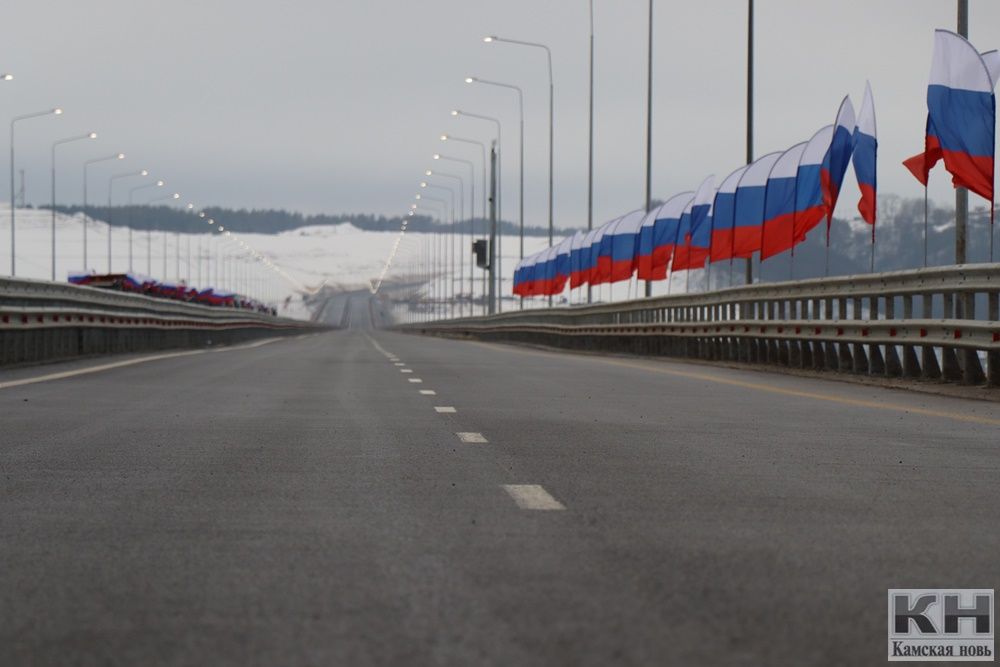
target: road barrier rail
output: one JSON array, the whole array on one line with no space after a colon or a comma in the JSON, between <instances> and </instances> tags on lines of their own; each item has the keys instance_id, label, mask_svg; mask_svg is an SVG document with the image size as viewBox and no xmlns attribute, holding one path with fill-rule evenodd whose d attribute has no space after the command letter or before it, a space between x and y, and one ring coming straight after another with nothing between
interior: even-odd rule
<instances>
[{"instance_id":1,"label":"road barrier rail","mask_svg":"<svg viewBox=\"0 0 1000 667\"><path fill-rule=\"evenodd\" d=\"M273 316L255 311L195 304L94 288L42 281L0 278L0 366L45 361L87 355L230 344L270 335L288 335L327 328L314 323Z\"/></svg>"},{"instance_id":2,"label":"road barrier rail","mask_svg":"<svg viewBox=\"0 0 1000 667\"><path fill-rule=\"evenodd\" d=\"M734 287L711 292L676 295L590 305L519 310L496 315L402 325L400 329L430 334L537 343L563 347L778 365L890 377L921 378L977 385L1000 386L1000 264L976 264Z\"/></svg>"}]
</instances>

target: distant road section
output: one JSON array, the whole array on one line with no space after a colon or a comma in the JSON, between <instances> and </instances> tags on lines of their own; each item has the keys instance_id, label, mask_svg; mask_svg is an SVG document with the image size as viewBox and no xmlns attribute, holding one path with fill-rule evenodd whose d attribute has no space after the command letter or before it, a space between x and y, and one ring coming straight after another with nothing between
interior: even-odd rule
<instances>
[{"instance_id":1,"label":"distant road section","mask_svg":"<svg viewBox=\"0 0 1000 667\"><path fill-rule=\"evenodd\" d=\"M886 589L906 586L994 587L1000 518L1000 405L803 378L634 358L599 357L386 333L371 329L367 299L352 299L347 329L238 348L178 355L81 373L106 359L0 372L0 665L346 665L877 664L886 658Z\"/></svg>"}]
</instances>

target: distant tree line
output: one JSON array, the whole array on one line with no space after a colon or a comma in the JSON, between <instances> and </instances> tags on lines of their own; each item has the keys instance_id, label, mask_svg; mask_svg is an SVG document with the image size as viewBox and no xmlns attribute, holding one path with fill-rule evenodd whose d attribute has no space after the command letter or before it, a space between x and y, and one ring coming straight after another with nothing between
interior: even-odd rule
<instances>
[{"instance_id":1,"label":"distant tree line","mask_svg":"<svg viewBox=\"0 0 1000 667\"><path fill-rule=\"evenodd\" d=\"M367 231L399 231L403 218L366 214L324 214L308 215L284 210L266 209L256 210L210 207L203 209L205 215L235 233L275 234L308 226L334 225L348 223ZM169 206L89 206L86 212L91 218L124 227L129 226L137 230L176 231L187 233L209 233L211 228L197 213ZM419 232L447 231L451 224L443 225L424 215L409 216L408 229ZM503 234L517 234L518 225L510 221L502 221L498 225ZM83 212L82 205L55 206L58 212L69 215ZM547 227L526 227L525 234L529 236L548 236ZM477 235L485 235L486 225L482 219L473 219L472 224ZM458 223L463 234L469 229L469 221Z\"/></svg>"}]
</instances>

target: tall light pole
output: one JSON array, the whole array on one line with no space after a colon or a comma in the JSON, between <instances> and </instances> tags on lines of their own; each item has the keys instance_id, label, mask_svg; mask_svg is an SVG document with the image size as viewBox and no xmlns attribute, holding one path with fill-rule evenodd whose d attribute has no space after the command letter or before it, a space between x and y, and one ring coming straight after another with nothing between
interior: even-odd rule
<instances>
[{"instance_id":1,"label":"tall light pole","mask_svg":"<svg viewBox=\"0 0 1000 667\"><path fill-rule=\"evenodd\" d=\"M129 272L133 271L133 226L132 222L133 208L133 196L135 192L148 188L159 187L163 187L165 183L162 179L155 182L134 187L129 190L128 201L129 207L127 224L128 228L129 248ZM151 232L148 232L147 241L147 275L151 275Z\"/></svg>"},{"instance_id":2,"label":"tall light pole","mask_svg":"<svg viewBox=\"0 0 1000 667\"><path fill-rule=\"evenodd\" d=\"M88 217L88 169L92 165L108 161L125 159L125 153L117 153L112 155L93 159L84 162L83 169L83 265L83 269L85 273L89 271L88 266L88 227L87 223Z\"/></svg>"},{"instance_id":3,"label":"tall light pole","mask_svg":"<svg viewBox=\"0 0 1000 667\"><path fill-rule=\"evenodd\" d=\"M470 237L474 235L473 223L475 198L474 193L474 164L472 161L454 157L446 156L439 154L434 154L432 159L440 161L441 160L455 162L464 164L468 166L470 175L470 200L472 204L471 208L473 213L470 217L469 224ZM470 265L469 279L470 299L474 291L474 264ZM470 251L467 248L465 252Z\"/></svg>"},{"instance_id":4,"label":"tall light pole","mask_svg":"<svg viewBox=\"0 0 1000 667\"><path fill-rule=\"evenodd\" d=\"M442 142L453 141L474 145L478 145L481 149L483 162L482 167L483 183L483 222L484 226L488 226L486 211L486 205L488 197L486 186L487 167L486 148L485 143L470 139L456 137L447 134L443 134L439 137ZM487 231L484 235L488 235Z\"/></svg>"},{"instance_id":5,"label":"tall light pole","mask_svg":"<svg viewBox=\"0 0 1000 667\"><path fill-rule=\"evenodd\" d=\"M553 246L553 235L554 231L553 220L553 166L554 110L554 90L552 60L551 50L545 44L498 37L493 35L484 38L485 43L505 43L543 49L546 54L548 67L549 89L549 190L548 197L549 231L549 247Z\"/></svg>"},{"instance_id":6,"label":"tall light pole","mask_svg":"<svg viewBox=\"0 0 1000 667\"><path fill-rule=\"evenodd\" d=\"M483 120L491 122L496 126L496 142L498 146L502 147L502 127L499 119L490 116L458 110L453 110L450 114L454 117L464 116L469 118ZM498 218L502 221L502 187L502 162L498 154L498 193L498 214ZM502 276L502 241L503 237L501 233L498 239L498 267Z\"/></svg>"},{"instance_id":7,"label":"tall light pole","mask_svg":"<svg viewBox=\"0 0 1000 667\"><path fill-rule=\"evenodd\" d=\"M464 180L457 175L430 170L425 170L425 177L437 177L453 179L458 183L459 191L459 222L465 221L464 208ZM467 251L461 232L458 239L459 247L458 259L459 257L459 294L464 283L465 268L465 255ZM470 293L470 303L473 295Z\"/></svg>"},{"instance_id":8,"label":"tall light pole","mask_svg":"<svg viewBox=\"0 0 1000 667\"><path fill-rule=\"evenodd\" d=\"M51 279L54 283L56 279L56 148L61 145L87 139L93 140L98 138L97 132L91 132L86 134L70 137L56 141L52 144L51 151Z\"/></svg>"},{"instance_id":9,"label":"tall light pole","mask_svg":"<svg viewBox=\"0 0 1000 667\"><path fill-rule=\"evenodd\" d=\"M167 281L167 244L166 242L167 234L164 230L163 257L163 271L161 279L163 281ZM180 198L180 193L173 193L161 196L147 202L147 206L156 203L169 200L176 200ZM151 229L150 227L149 236L151 241Z\"/></svg>"},{"instance_id":10,"label":"tall light pole","mask_svg":"<svg viewBox=\"0 0 1000 667\"><path fill-rule=\"evenodd\" d=\"M587 208L587 229L589 233L593 228L593 160L594 152L593 148L594 108L594 21L593 0L589 0L589 24L590 28L589 43L589 104L588 127L588 185ZM588 280L587 291L587 300L588 304L592 302L592 289Z\"/></svg>"},{"instance_id":11,"label":"tall light pole","mask_svg":"<svg viewBox=\"0 0 1000 667\"><path fill-rule=\"evenodd\" d=\"M966 263L966 246L968 210L968 190L964 188L956 188L955 196L956 206L956 237L955 264L962 264ZM959 35L967 39L969 14L968 0L957 0L957 31Z\"/></svg>"},{"instance_id":12,"label":"tall light pole","mask_svg":"<svg viewBox=\"0 0 1000 667\"><path fill-rule=\"evenodd\" d=\"M107 221L108 227L107 258L108 274L112 274L112 205L113 185L115 181L126 178L139 176L143 177L148 176L149 172L143 168L142 170L124 173L111 176L109 180L108 193L108 206Z\"/></svg>"},{"instance_id":13,"label":"tall light pole","mask_svg":"<svg viewBox=\"0 0 1000 667\"><path fill-rule=\"evenodd\" d=\"M15 216L16 207L15 201L15 124L19 121L53 115L59 116L64 112L61 108L55 108L44 111L21 115L12 118L10 122L10 206L11 226L10 230L11 238L10 250L11 258L11 276L16 277L16 253ZM11 75L3 75L3 80L11 80Z\"/></svg>"},{"instance_id":14,"label":"tall light pole","mask_svg":"<svg viewBox=\"0 0 1000 667\"><path fill-rule=\"evenodd\" d=\"M523 260L524 254L524 125L523 92L521 88L515 85L472 77L466 77L465 83L479 83L508 89L516 91L518 96L519 112L519 227L519 258Z\"/></svg>"},{"instance_id":15,"label":"tall light pole","mask_svg":"<svg viewBox=\"0 0 1000 667\"><path fill-rule=\"evenodd\" d=\"M454 281L455 281L454 271L455 239L455 193L454 189L448 186L437 185L423 181L419 184L421 188L432 188L442 190L450 194L451 202L450 247L447 254L447 261L449 277L446 287L448 293L450 297L451 317L454 317L455 291Z\"/></svg>"},{"instance_id":16,"label":"tall light pole","mask_svg":"<svg viewBox=\"0 0 1000 667\"><path fill-rule=\"evenodd\" d=\"M428 265L429 270L428 279L437 271L441 271L439 267L441 254L438 242L434 240L432 235L430 242L431 256ZM439 220L443 217L440 212L420 203L411 205L412 211L421 210L437 216ZM444 215L447 215L447 205L444 200L431 197L424 197L418 194L415 199L422 201L426 201L440 203L444 211ZM439 298L435 294L440 295L440 288L433 284L430 290L431 299ZM436 315L437 309L435 305L434 310Z\"/></svg>"},{"instance_id":17,"label":"tall light pole","mask_svg":"<svg viewBox=\"0 0 1000 667\"><path fill-rule=\"evenodd\" d=\"M484 218L485 220L487 193L486 188L486 180L485 180L487 168L486 155L486 147L485 143L476 140L458 137L448 134L443 134L439 137L441 142L453 141L477 146L481 149L483 173L483 191Z\"/></svg>"},{"instance_id":18,"label":"tall light pole","mask_svg":"<svg viewBox=\"0 0 1000 667\"><path fill-rule=\"evenodd\" d=\"M652 74L653 60L652 56L653 50L653 0L648 0L648 23L647 46L647 100L646 110L647 114L646 123L646 155L645 212L649 212L651 208L651 192L652 128ZM649 298L652 294L652 281L648 280L645 283L645 296Z\"/></svg>"},{"instance_id":19,"label":"tall light pole","mask_svg":"<svg viewBox=\"0 0 1000 667\"><path fill-rule=\"evenodd\" d=\"M754 0L748 0L747 74L746 124L746 162L749 166L753 161L754 149L754 135L753 126L754 116L753 112L754 96ZM752 257L748 257L745 261L745 284L750 285L753 281L753 268Z\"/></svg>"}]
</instances>

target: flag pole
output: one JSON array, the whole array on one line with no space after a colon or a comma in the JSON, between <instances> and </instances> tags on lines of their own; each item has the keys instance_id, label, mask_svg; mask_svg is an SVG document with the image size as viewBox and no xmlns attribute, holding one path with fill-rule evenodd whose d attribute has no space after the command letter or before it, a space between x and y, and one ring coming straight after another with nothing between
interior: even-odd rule
<instances>
[{"instance_id":1,"label":"flag pole","mask_svg":"<svg viewBox=\"0 0 1000 667\"><path fill-rule=\"evenodd\" d=\"M871 242L871 264L870 273L874 273L875 255L875 249L876 237L875 224L873 221L872 225Z\"/></svg>"},{"instance_id":2,"label":"flag pole","mask_svg":"<svg viewBox=\"0 0 1000 667\"><path fill-rule=\"evenodd\" d=\"M928 264L928 187L925 183L924 190L924 268L927 268Z\"/></svg>"},{"instance_id":3,"label":"flag pole","mask_svg":"<svg viewBox=\"0 0 1000 667\"><path fill-rule=\"evenodd\" d=\"M968 216L968 189L960 187L955 190L956 214L955 264L965 264L967 260L966 253L967 224ZM957 32L963 38L968 39L968 0L957 0Z\"/></svg>"},{"instance_id":4,"label":"flag pole","mask_svg":"<svg viewBox=\"0 0 1000 667\"><path fill-rule=\"evenodd\" d=\"M747 66L747 89L746 112L746 163L750 165L753 161L754 150L753 145L753 111L754 89L754 0L748 0ZM752 255L746 259L745 272L745 285L753 284L753 259ZM735 223L732 236L735 237Z\"/></svg>"}]
</instances>

